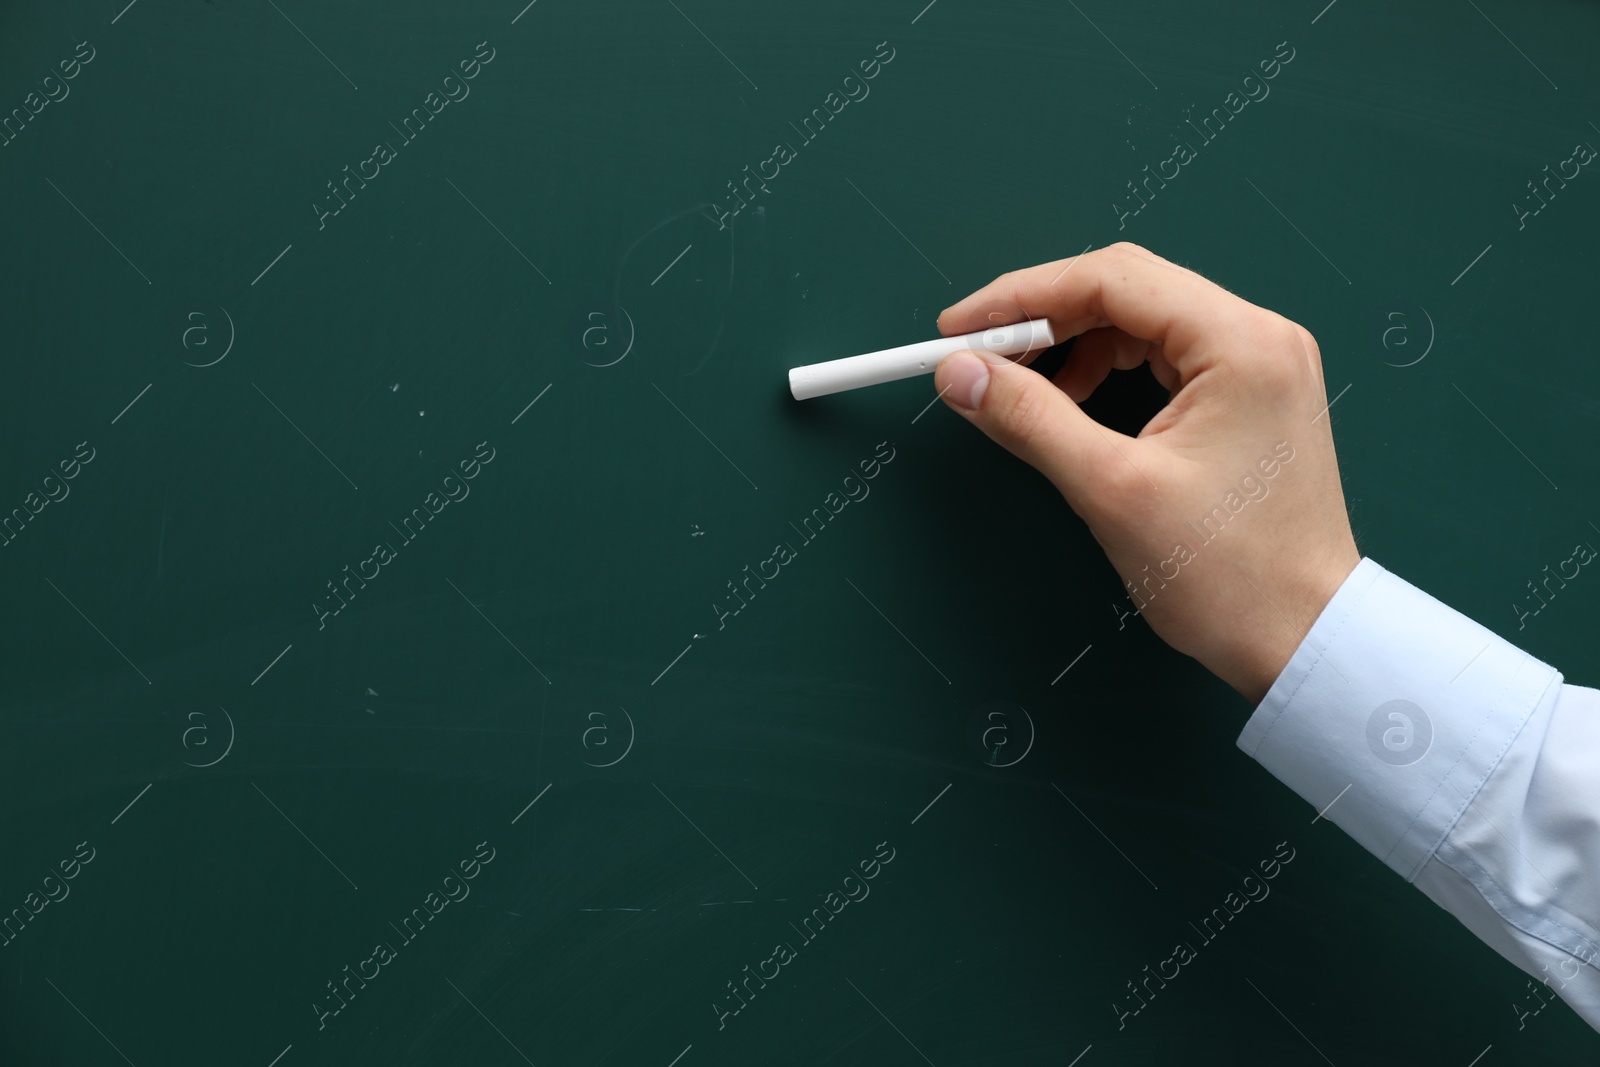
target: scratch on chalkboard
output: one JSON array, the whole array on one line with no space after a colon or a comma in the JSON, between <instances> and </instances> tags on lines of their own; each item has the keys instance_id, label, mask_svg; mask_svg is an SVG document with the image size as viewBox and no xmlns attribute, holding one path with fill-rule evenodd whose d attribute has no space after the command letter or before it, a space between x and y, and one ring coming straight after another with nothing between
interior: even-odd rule
<instances>
[{"instance_id":1,"label":"scratch on chalkboard","mask_svg":"<svg viewBox=\"0 0 1600 1067\"><path fill-rule=\"evenodd\" d=\"M652 235L668 225L691 214L700 214L703 218L705 209L714 207L710 202L700 202L661 220L652 226L624 250L619 259L614 277L612 305L620 309L620 292L623 274L634 251ZM724 308L710 343L700 361L686 376L698 373L716 352L725 328L727 313L727 300L732 296L735 271L735 262L733 232L729 227L729 268L724 296Z\"/></svg>"},{"instance_id":2,"label":"scratch on chalkboard","mask_svg":"<svg viewBox=\"0 0 1600 1067\"><path fill-rule=\"evenodd\" d=\"M614 281L613 296L613 304L620 307L620 290L622 274L630 256L636 248L652 235L669 224L691 213L699 213L711 204L702 202L669 216L655 224L626 248L619 259Z\"/></svg>"},{"instance_id":3,"label":"scratch on chalkboard","mask_svg":"<svg viewBox=\"0 0 1600 1067\"><path fill-rule=\"evenodd\" d=\"M727 309L733 293L736 255L736 246L735 235L737 231L736 219L735 224L729 228L729 270L724 297L723 310L719 317L717 326L711 342L699 363L684 376L692 376L698 373L706 364L714 353L723 334L727 319ZM758 207L756 213L759 220L764 220L764 207Z\"/></svg>"}]
</instances>

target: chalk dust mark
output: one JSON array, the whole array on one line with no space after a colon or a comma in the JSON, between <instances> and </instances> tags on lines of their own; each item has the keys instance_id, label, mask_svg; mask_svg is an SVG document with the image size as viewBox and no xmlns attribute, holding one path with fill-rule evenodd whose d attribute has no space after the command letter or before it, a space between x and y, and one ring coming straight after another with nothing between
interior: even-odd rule
<instances>
[{"instance_id":1,"label":"chalk dust mark","mask_svg":"<svg viewBox=\"0 0 1600 1067\"><path fill-rule=\"evenodd\" d=\"M715 209L715 205L708 202L701 202L665 218L654 225L631 244L621 255L614 278L612 308L615 313L621 314L620 293L622 277L629 260L636 249L655 233L672 223L691 214L698 214L706 218L705 209ZM721 300L723 309L710 344L698 364L684 376L691 376L703 369L717 350L725 330L728 305L732 298L736 267L734 251L734 238L738 220L736 215L728 229L729 247L729 269L725 289Z\"/></svg>"}]
</instances>

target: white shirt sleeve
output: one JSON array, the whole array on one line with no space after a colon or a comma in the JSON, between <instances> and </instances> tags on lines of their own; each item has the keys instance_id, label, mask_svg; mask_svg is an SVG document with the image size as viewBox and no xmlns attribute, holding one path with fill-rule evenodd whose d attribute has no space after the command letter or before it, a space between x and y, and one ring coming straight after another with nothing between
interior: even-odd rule
<instances>
[{"instance_id":1,"label":"white shirt sleeve","mask_svg":"<svg viewBox=\"0 0 1600 1067\"><path fill-rule=\"evenodd\" d=\"M1507 959L1545 983L1591 1025L1600 1031L1600 691L1563 684L1560 673L1366 558L1362 559L1326 607L1237 739L1240 748Z\"/></svg>"}]
</instances>

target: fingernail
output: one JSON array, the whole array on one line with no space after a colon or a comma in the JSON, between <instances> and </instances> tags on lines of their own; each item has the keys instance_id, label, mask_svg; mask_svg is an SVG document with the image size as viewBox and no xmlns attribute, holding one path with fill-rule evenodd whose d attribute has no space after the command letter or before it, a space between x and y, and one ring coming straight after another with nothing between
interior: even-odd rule
<instances>
[{"instance_id":1,"label":"fingernail","mask_svg":"<svg viewBox=\"0 0 1600 1067\"><path fill-rule=\"evenodd\" d=\"M989 365L968 349L951 354L946 359L946 376L948 383L946 395L954 404L968 411L975 411L979 408L990 379Z\"/></svg>"}]
</instances>

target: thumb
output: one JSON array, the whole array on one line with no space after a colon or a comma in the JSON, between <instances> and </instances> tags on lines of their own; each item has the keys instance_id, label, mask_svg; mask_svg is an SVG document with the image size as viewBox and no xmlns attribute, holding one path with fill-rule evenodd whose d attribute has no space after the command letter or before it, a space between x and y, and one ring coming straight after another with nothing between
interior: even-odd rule
<instances>
[{"instance_id":1,"label":"thumb","mask_svg":"<svg viewBox=\"0 0 1600 1067\"><path fill-rule=\"evenodd\" d=\"M1117 449L1126 457L1131 438L1119 445L1116 438L1125 436L1100 426L1048 378L995 353L960 350L944 358L936 370L935 384L948 405L1017 457L1042 472L1071 502L1094 483L1094 475L1112 461L1120 462Z\"/></svg>"}]
</instances>

